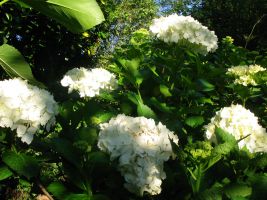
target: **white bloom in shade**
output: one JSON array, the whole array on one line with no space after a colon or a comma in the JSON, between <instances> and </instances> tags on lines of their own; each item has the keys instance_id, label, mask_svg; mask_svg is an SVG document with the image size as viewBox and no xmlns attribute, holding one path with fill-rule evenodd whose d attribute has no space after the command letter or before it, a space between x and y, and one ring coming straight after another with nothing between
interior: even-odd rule
<instances>
[{"instance_id":1,"label":"white bloom in shade","mask_svg":"<svg viewBox=\"0 0 267 200\"><path fill-rule=\"evenodd\" d=\"M258 122L258 118L251 112L240 105L232 105L229 107L225 107L218 111L214 117L212 118L210 123L206 127L205 125L206 130L205 137L212 142L217 143L215 132L215 128L218 127L233 135L237 141L239 139L238 145L240 149L246 146L248 150L252 153L257 152L267 152L267 135L266 131Z\"/></svg>"},{"instance_id":2,"label":"white bloom in shade","mask_svg":"<svg viewBox=\"0 0 267 200\"><path fill-rule=\"evenodd\" d=\"M123 113L111 119L108 123L104 123L100 125L101 130L99 134L98 146L101 150L110 154L111 160L118 159L119 163L118 167L126 182L125 186L129 191L142 196L145 191L152 195L160 194L161 190L161 185L162 181L166 176L163 170L163 163L168 160L173 153L171 144L169 139L172 139L174 143L178 144L178 137L175 135L163 125L159 122L157 125L153 119L148 119L144 117L135 117L125 116Z\"/></svg>"},{"instance_id":3,"label":"white bloom in shade","mask_svg":"<svg viewBox=\"0 0 267 200\"><path fill-rule=\"evenodd\" d=\"M22 141L28 144L32 142L34 133L39 130L40 126L45 126L48 131L51 125L55 123L55 116L58 112L58 106L53 97L49 92L45 90L29 84L25 81L18 78L8 80L0 81L0 127L6 127L12 130L16 130L17 136L21 138Z\"/></svg>"},{"instance_id":4,"label":"white bloom in shade","mask_svg":"<svg viewBox=\"0 0 267 200\"><path fill-rule=\"evenodd\" d=\"M167 43L173 42L189 48L194 51L205 55L209 52L214 52L218 47L217 43L218 39L214 32L215 31L211 31L196 20L190 16L178 16L177 14L173 14L166 17L161 17L152 21L152 25L150 27L150 32L154 35L159 39Z\"/></svg>"},{"instance_id":5,"label":"white bloom in shade","mask_svg":"<svg viewBox=\"0 0 267 200\"><path fill-rule=\"evenodd\" d=\"M80 96L81 97L93 97L98 95L103 91L110 91L114 90L118 87L117 82L115 75L106 70L101 68L97 68L89 70L84 68L76 68L69 70L65 75L61 81L61 85L64 87L68 87L68 91L70 94L73 90L78 92Z\"/></svg>"},{"instance_id":6,"label":"white bloom in shade","mask_svg":"<svg viewBox=\"0 0 267 200\"><path fill-rule=\"evenodd\" d=\"M251 85L256 86L257 84L253 78L254 77L252 76L261 71L265 71L267 70L259 65L248 65L250 66L245 65L242 65L238 66L234 66L228 69L227 73L226 74L234 76L236 78L234 82L236 84L241 84L245 86Z\"/></svg>"}]
</instances>

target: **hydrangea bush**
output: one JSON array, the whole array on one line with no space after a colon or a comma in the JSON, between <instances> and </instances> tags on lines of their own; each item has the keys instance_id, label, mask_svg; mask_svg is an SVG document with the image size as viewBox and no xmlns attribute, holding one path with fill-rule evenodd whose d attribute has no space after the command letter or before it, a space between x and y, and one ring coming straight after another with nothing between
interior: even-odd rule
<instances>
[{"instance_id":1,"label":"hydrangea bush","mask_svg":"<svg viewBox=\"0 0 267 200\"><path fill-rule=\"evenodd\" d=\"M173 154L171 144L169 139L173 140L174 143L178 145L178 137L175 135L163 125L159 122L157 125L153 119L148 119L144 117L138 117L134 118L121 114L112 119L107 123L101 124L100 128L101 130L99 134L98 146L101 150L109 153L112 160L119 158L119 170L124 177L126 182L125 186L128 190L142 196L145 191L153 195L160 194L162 179L166 179L166 175L163 169L163 163L168 160L171 155Z\"/></svg>"},{"instance_id":2,"label":"hydrangea bush","mask_svg":"<svg viewBox=\"0 0 267 200\"><path fill-rule=\"evenodd\" d=\"M150 28L151 33L161 40L165 42L170 42L177 43L180 45L185 46L191 50L205 55L209 52L214 52L217 48L217 41L218 41L217 37L213 31L208 30L208 28L204 26L196 20L190 16L178 16L177 14L173 14L166 17L161 17L157 19L154 19Z\"/></svg>"},{"instance_id":3,"label":"hydrangea bush","mask_svg":"<svg viewBox=\"0 0 267 200\"><path fill-rule=\"evenodd\" d=\"M125 199L137 200L196 199L260 199L266 195L267 168L266 141L266 130L267 122L266 107L267 55L263 53L255 53L234 45L231 37L227 37L218 42L215 33L190 16L180 16L175 14L153 20L149 29L141 29L133 33L128 43L116 49L108 65L98 68L87 66L72 69L65 74L61 80L55 80L55 88L50 88L58 104L49 92L31 84L37 83L30 74L20 73L12 74L11 70L7 71L14 79L0 81L0 123L1 127L0 138L1 159L0 168L0 190L7 191L8 186L17 183L26 185L33 199L41 192L51 199L75 200L86 199L102 200ZM66 86L69 93L75 91L80 95L70 95L63 90ZM14 133L30 146L13 138ZM19 78L17 76L28 79L29 83Z\"/></svg>"},{"instance_id":4,"label":"hydrangea bush","mask_svg":"<svg viewBox=\"0 0 267 200\"><path fill-rule=\"evenodd\" d=\"M45 90L29 84L26 81L19 78L12 79L0 81L0 103L1 107L0 114L0 126L9 128L12 130L16 130L17 136L20 137L22 142L29 144L32 142L34 133L36 133L40 128L40 126L44 126L48 132L51 126L55 124L55 117L58 113L58 106L54 98L49 92Z\"/></svg>"},{"instance_id":5,"label":"hydrangea bush","mask_svg":"<svg viewBox=\"0 0 267 200\"><path fill-rule=\"evenodd\" d=\"M215 113L217 114L212 118L210 123L205 127L206 129L205 137L213 142L217 143L215 132L215 128L218 127L224 130L233 135L238 142L239 149L241 149L245 146L251 153L258 152L267 152L266 144L267 140L267 136L266 129L259 125L258 119L252 112L237 104L238 105L232 105L229 107L225 107Z\"/></svg>"},{"instance_id":6,"label":"hydrangea bush","mask_svg":"<svg viewBox=\"0 0 267 200\"><path fill-rule=\"evenodd\" d=\"M73 90L78 92L81 98L82 97L93 97L98 95L103 91L111 91L116 89L117 87L117 81L114 75L105 69L97 68L89 70L82 67L80 68L75 68L70 70L66 73L61 81L61 85L64 87L68 87L68 91L70 94Z\"/></svg>"},{"instance_id":7,"label":"hydrangea bush","mask_svg":"<svg viewBox=\"0 0 267 200\"><path fill-rule=\"evenodd\" d=\"M258 65L248 65L250 66L244 65L240 65L242 66L234 66L230 68L227 70L227 74L232 76L236 78L235 79L234 83L237 84L241 84L245 86L251 85L256 86L257 84L254 79L253 76L259 72L266 71L266 69Z\"/></svg>"}]
</instances>

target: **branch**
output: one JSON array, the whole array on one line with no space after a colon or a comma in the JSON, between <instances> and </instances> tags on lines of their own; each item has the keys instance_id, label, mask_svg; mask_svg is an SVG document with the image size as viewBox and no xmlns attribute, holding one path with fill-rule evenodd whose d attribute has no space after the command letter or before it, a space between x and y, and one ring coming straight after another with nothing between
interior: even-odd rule
<instances>
[{"instance_id":1,"label":"branch","mask_svg":"<svg viewBox=\"0 0 267 200\"><path fill-rule=\"evenodd\" d=\"M50 195L46 189L41 183L38 179L36 182L38 186L41 190L49 199L50 200L54 200L52 196Z\"/></svg>"}]
</instances>

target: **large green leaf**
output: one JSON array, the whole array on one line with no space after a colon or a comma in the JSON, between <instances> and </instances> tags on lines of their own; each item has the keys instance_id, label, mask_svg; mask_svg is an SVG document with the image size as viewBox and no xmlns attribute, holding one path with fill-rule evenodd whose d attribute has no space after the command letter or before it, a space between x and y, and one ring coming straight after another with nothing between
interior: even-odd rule
<instances>
[{"instance_id":1,"label":"large green leaf","mask_svg":"<svg viewBox=\"0 0 267 200\"><path fill-rule=\"evenodd\" d=\"M137 112L139 116L143 116L147 118L151 118L156 119L157 117L154 111L149 107L141 102L139 102L139 104L137 106Z\"/></svg>"},{"instance_id":2,"label":"large green leaf","mask_svg":"<svg viewBox=\"0 0 267 200\"><path fill-rule=\"evenodd\" d=\"M11 151L8 151L4 153L2 157L4 163L9 167L20 175L22 175L28 178L31 178L37 176L39 173L39 167L38 162L35 158L25 154Z\"/></svg>"},{"instance_id":3,"label":"large green leaf","mask_svg":"<svg viewBox=\"0 0 267 200\"><path fill-rule=\"evenodd\" d=\"M79 168L80 166L80 161L78 156L77 150L72 144L69 140L62 138L53 138L51 141L51 145L53 149L54 150L61 156L68 161L74 165Z\"/></svg>"},{"instance_id":4,"label":"large green leaf","mask_svg":"<svg viewBox=\"0 0 267 200\"><path fill-rule=\"evenodd\" d=\"M67 189L65 187L62 183L58 182L52 182L49 186L48 184L47 190L52 194L58 199L63 199L68 193Z\"/></svg>"},{"instance_id":5,"label":"large green leaf","mask_svg":"<svg viewBox=\"0 0 267 200\"><path fill-rule=\"evenodd\" d=\"M187 118L185 121L185 123L189 126L194 128L199 126L203 124L204 122L204 118L201 116L194 116Z\"/></svg>"},{"instance_id":6,"label":"large green leaf","mask_svg":"<svg viewBox=\"0 0 267 200\"><path fill-rule=\"evenodd\" d=\"M21 2L39 11L43 14L57 21L63 25L71 31L71 32L76 33L82 32L95 26L99 24L104 21L104 17L102 12L99 6L95 0L15 0Z\"/></svg>"},{"instance_id":7,"label":"large green leaf","mask_svg":"<svg viewBox=\"0 0 267 200\"><path fill-rule=\"evenodd\" d=\"M230 183L230 184L224 187L224 191L226 195L229 199L233 199L237 197L246 197L250 195L251 195L252 192L252 188L244 184L234 183Z\"/></svg>"},{"instance_id":8,"label":"large green leaf","mask_svg":"<svg viewBox=\"0 0 267 200\"><path fill-rule=\"evenodd\" d=\"M43 86L43 84L37 81L34 77L32 73L31 69L29 65L25 60L18 50L11 46L7 44L3 44L5 45L0 46L0 64L9 76L13 78L14 77L20 77L23 79L27 80L31 83L35 85Z\"/></svg>"},{"instance_id":9,"label":"large green leaf","mask_svg":"<svg viewBox=\"0 0 267 200\"><path fill-rule=\"evenodd\" d=\"M9 168L3 165L0 165L0 181L1 181L8 178L9 177L13 175L13 173L8 169Z\"/></svg>"}]
</instances>

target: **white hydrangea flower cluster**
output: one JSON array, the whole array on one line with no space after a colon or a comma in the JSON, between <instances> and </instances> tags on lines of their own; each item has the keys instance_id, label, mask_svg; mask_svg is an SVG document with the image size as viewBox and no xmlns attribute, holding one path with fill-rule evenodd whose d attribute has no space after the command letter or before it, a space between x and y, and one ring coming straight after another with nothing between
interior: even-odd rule
<instances>
[{"instance_id":1,"label":"white hydrangea flower cluster","mask_svg":"<svg viewBox=\"0 0 267 200\"><path fill-rule=\"evenodd\" d=\"M48 132L51 125L55 124L55 116L58 112L58 106L53 97L49 92L45 90L29 84L26 81L19 78L12 79L0 81L0 127L4 127L11 128L11 130L16 130L17 136L21 138L22 141L28 144L32 142L34 133L39 130L40 126L45 126Z\"/></svg>"},{"instance_id":2,"label":"white hydrangea flower cluster","mask_svg":"<svg viewBox=\"0 0 267 200\"><path fill-rule=\"evenodd\" d=\"M242 140L237 143L240 149L246 146L248 150L252 153L257 152L267 152L267 136L266 129L261 126L258 122L258 118L251 112L242 106L237 104L238 105L232 105L229 107L223 107L220 111L216 112L216 115L212 118L210 123L206 127L205 137L212 142L217 143L215 132L215 128L218 127L233 135L236 140Z\"/></svg>"},{"instance_id":3,"label":"white hydrangea flower cluster","mask_svg":"<svg viewBox=\"0 0 267 200\"><path fill-rule=\"evenodd\" d=\"M163 163L168 160L173 153L171 144L169 138L173 140L174 143L178 144L178 137L175 135L159 122L157 126L153 119L148 119L144 117L135 117L125 116L123 113L111 119L108 123L101 124L101 130L99 134L98 146L101 150L110 154L111 161L118 158L119 164L119 170L126 180L125 186L129 191L142 196L144 192L154 195L161 193L161 187L162 179L165 179L166 175L163 169Z\"/></svg>"},{"instance_id":4,"label":"white hydrangea flower cluster","mask_svg":"<svg viewBox=\"0 0 267 200\"><path fill-rule=\"evenodd\" d=\"M214 32L215 31L211 31L196 20L190 16L178 16L177 14L173 14L166 17L162 17L153 20L151 27L150 25L150 30L152 34L157 36L161 40L167 43L168 42L173 42L188 47L194 51L205 55L209 52L213 52L217 49L218 45L217 46L218 39Z\"/></svg>"},{"instance_id":5,"label":"white hydrangea flower cluster","mask_svg":"<svg viewBox=\"0 0 267 200\"><path fill-rule=\"evenodd\" d=\"M259 65L248 65L250 66L245 65L242 65L238 66L234 66L228 69L227 73L226 74L234 76L236 78L234 82L236 84L241 84L245 86L251 85L256 86L257 84L253 78L254 77L252 76L261 71L265 71L267 70Z\"/></svg>"},{"instance_id":6,"label":"white hydrangea flower cluster","mask_svg":"<svg viewBox=\"0 0 267 200\"><path fill-rule=\"evenodd\" d=\"M65 75L61 81L61 85L64 87L68 87L68 91L70 94L73 90L78 91L80 97L93 97L98 95L103 91L110 91L115 90L118 86L117 81L115 75L104 69L100 68L96 68L89 70L85 68L81 67L82 68L75 68L68 71Z\"/></svg>"}]
</instances>

